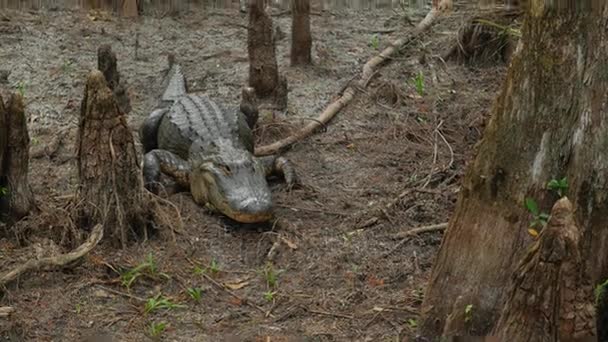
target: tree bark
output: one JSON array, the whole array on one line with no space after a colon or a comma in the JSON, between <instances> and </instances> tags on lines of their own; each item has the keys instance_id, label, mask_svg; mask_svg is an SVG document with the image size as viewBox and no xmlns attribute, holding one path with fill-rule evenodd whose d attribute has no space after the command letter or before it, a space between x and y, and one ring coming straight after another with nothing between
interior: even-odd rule
<instances>
[{"instance_id":1,"label":"tree bark","mask_svg":"<svg viewBox=\"0 0 608 342\"><path fill-rule=\"evenodd\" d=\"M279 74L276 56L276 51L273 39L272 20L264 8L264 0L249 0L248 50L249 60L249 85L255 89L256 95L260 98L271 96L279 84Z\"/></svg>"},{"instance_id":2,"label":"tree bark","mask_svg":"<svg viewBox=\"0 0 608 342\"><path fill-rule=\"evenodd\" d=\"M310 24L310 0L292 0L292 36L290 60L292 66L299 65L308 65L312 63L311 54L312 40Z\"/></svg>"},{"instance_id":3,"label":"tree bark","mask_svg":"<svg viewBox=\"0 0 608 342\"><path fill-rule=\"evenodd\" d=\"M596 332L593 288L586 273L580 242L581 232L574 219L572 204L567 198L562 198L554 205L549 222L542 232L538 241L534 243L518 266L513 276L504 310L492 334L502 341L570 341L594 336Z\"/></svg>"},{"instance_id":4,"label":"tree bark","mask_svg":"<svg viewBox=\"0 0 608 342\"><path fill-rule=\"evenodd\" d=\"M0 185L6 193L2 196L1 209L2 214L7 216L9 222L14 222L26 216L35 206L34 197L28 181L29 159L29 144L30 140L27 128L23 98L19 93L12 95L6 105L6 108L0 108L0 116L4 122L0 134L0 139L4 140L4 149L3 153Z\"/></svg>"},{"instance_id":5,"label":"tree bark","mask_svg":"<svg viewBox=\"0 0 608 342\"><path fill-rule=\"evenodd\" d=\"M83 203L78 212L79 223L86 228L102 222L104 228L115 227L109 235L125 247L129 231L138 234L145 227L146 215L141 174L131 131L124 115L119 109L117 102L102 73L96 69L89 74L81 107L81 115L77 145L79 185L79 203Z\"/></svg>"},{"instance_id":6,"label":"tree bark","mask_svg":"<svg viewBox=\"0 0 608 342\"><path fill-rule=\"evenodd\" d=\"M503 88L492 110L492 115L476 156L467 169L457 205L436 259L421 311L420 333L426 337L435 337L442 333L448 315L454 310L465 310L453 307L457 299L462 297L462 303L476 303L467 331L455 330L454 334L472 333L486 336L495 326L507 296L509 278L533 241L526 231L532 218L523 205L525 198L534 198L542 211L549 211L558 196L546 189L548 180L567 177L569 185L567 193L575 209L575 219L582 233L579 243L585 272L589 275L591 284L595 285L608 278L608 201L607 190L608 146L608 116L606 112L608 81L605 71L608 64L608 42L605 38L607 13L604 3L594 3L598 8L556 13L548 8L545 1L531 1L519 48L512 60Z\"/></svg>"}]
</instances>

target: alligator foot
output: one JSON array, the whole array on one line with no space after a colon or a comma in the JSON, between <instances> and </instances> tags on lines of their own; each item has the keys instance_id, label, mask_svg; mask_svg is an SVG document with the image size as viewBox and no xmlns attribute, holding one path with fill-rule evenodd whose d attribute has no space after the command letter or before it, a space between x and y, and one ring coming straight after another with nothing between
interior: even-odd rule
<instances>
[{"instance_id":1,"label":"alligator foot","mask_svg":"<svg viewBox=\"0 0 608 342\"><path fill-rule=\"evenodd\" d=\"M175 183L180 187L189 188L189 183L190 165L185 161L176 155L166 150L154 149L144 155L143 172L144 184L147 189L156 194L159 193L161 182L161 173L169 176L174 179Z\"/></svg>"},{"instance_id":2,"label":"alligator foot","mask_svg":"<svg viewBox=\"0 0 608 342\"><path fill-rule=\"evenodd\" d=\"M275 175L280 175L284 178L286 183L289 190L301 185L301 183L297 175L294 167L292 163L287 159L281 156L268 156L259 158L259 160L265 168L266 176Z\"/></svg>"}]
</instances>

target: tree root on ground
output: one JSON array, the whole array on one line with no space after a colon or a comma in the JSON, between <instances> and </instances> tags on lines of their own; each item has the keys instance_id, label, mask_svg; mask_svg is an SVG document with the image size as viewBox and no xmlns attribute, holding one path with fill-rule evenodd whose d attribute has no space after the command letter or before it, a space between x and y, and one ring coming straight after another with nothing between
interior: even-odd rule
<instances>
[{"instance_id":1,"label":"tree root on ground","mask_svg":"<svg viewBox=\"0 0 608 342\"><path fill-rule=\"evenodd\" d=\"M48 267L54 267L56 268L65 266L76 260L81 258L92 250L99 242L103 236L103 226L99 224L93 228L89 237L84 243L69 253L38 259L32 259L10 271L4 273L0 275L0 286L3 286L14 280L21 275L28 272L37 270Z\"/></svg>"}]
</instances>

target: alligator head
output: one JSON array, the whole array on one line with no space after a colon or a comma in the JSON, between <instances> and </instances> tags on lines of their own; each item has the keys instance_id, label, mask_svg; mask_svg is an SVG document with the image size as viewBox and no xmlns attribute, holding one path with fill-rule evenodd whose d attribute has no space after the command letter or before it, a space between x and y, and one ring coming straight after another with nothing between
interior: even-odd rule
<instances>
[{"instance_id":1,"label":"alligator head","mask_svg":"<svg viewBox=\"0 0 608 342\"><path fill-rule=\"evenodd\" d=\"M268 221L272 218L272 204L271 193L266 180L263 166L254 157L248 150L236 148L230 141L224 140L204 143L198 140L192 144L190 151L191 172L190 177L190 190L195 202L201 205L209 205L216 210L236 221L244 223L252 223Z\"/></svg>"}]
</instances>

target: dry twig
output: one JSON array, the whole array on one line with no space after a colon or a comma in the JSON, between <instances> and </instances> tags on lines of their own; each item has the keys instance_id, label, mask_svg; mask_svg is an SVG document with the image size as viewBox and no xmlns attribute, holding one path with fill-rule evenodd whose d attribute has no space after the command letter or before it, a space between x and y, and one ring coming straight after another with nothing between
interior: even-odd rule
<instances>
[{"instance_id":1,"label":"dry twig","mask_svg":"<svg viewBox=\"0 0 608 342\"><path fill-rule=\"evenodd\" d=\"M398 244L389 251L382 256L384 258L391 254L403 245L412 237L422 233L437 231L445 230L449 223L441 223L438 224L420 227L412 229L402 233L396 235L395 237L402 239Z\"/></svg>"}]
</instances>

